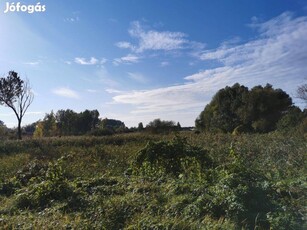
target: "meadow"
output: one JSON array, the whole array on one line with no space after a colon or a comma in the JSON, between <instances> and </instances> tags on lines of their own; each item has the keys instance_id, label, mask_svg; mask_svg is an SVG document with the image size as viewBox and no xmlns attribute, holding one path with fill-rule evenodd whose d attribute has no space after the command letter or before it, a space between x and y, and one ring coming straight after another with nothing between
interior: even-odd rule
<instances>
[{"instance_id":1,"label":"meadow","mask_svg":"<svg viewBox=\"0 0 307 230\"><path fill-rule=\"evenodd\" d=\"M185 131L167 134L131 133L100 137L85 136L75 137L57 137L33 139L26 139L21 141L9 140L0 142L0 229L155 229L307 229L306 218L307 195L306 169L307 137L299 133L283 133L273 132L266 134L243 134L239 135L223 134L197 133Z\"/></svg>"}]
</instances>

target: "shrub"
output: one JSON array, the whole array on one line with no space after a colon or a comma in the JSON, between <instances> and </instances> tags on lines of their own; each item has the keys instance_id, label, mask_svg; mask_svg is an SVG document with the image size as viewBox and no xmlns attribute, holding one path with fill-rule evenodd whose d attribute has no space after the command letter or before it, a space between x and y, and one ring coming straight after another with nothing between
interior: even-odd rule
<instances>
[{"instance_id":1,"label":"shrub","mask_svg":"<svg viewBox=\"0 0 307 230\"><path fill-rule=\"evenodd\" d=\"M168 141L150 142L142 149L138 152L134 163L136 167L138 173L149 175L158 175L167 174L172 175L177 177L180 174L185 174L201 172L206 167L212 167L212 160L208 155L208 151L200 147L193 146L187 143L186 139L181 138L177 136L172 141Z\"/></svg>"},{"instance_id":2,"label":"shrub","mask_svg":"<svg viewBox=\"0 0 307 230\"><path fill-rule=\"evenodd\" d=\"M52 202L57 201L66 202L66 206L65 209L73 209L82 207L84 203L82 199L81 194L68 179L66 174L62 167L63 160L65 160L65 157L62 157L54 163L50 163L46 171L44 176L38 177L30 180L32 183L27 187L25 189L21 189L17 195L16 206L22 209L31 208L29 209L43 208L49 206Z\"/></svg>"}]
</instances>

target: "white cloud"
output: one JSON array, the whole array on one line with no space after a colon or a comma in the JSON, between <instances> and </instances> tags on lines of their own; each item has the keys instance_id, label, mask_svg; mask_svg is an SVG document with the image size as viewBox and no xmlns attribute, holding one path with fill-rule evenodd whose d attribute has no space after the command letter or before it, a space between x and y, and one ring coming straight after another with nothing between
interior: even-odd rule
<instances>
[{"instance_id":1,"label":"white cloud","mask_svg":"<svg viewBox=\"0 0 307 230\"><path fill-rule=\"evenodd\" d=\"M249 26L258 29L260 34L259 38L241 45L231 46L227 46L223 45L215 50L208 50L200 55L200 60L217 60L228 66L232 66L242 64L251 64L256 62L267 66L267 64L272 65L273 62L277 64L286 61L284 60L290 61L294 60L299 61L299 59L306 58L306 53L300 51L306 48L307 44L302 42L307 40L304 36L306 35L307 24L306 23L306 17L303 17L294 19L291 13L283 13L282 15L259 25L254 23ZM300 61L295 63L301 63Z\"/></svg>"},{"instance_id":2,"label":"white cloud","mask_svg":"<svg viewBox=\"0 0 307 230\"><path fill-rule=\"evenodd\" d=\"M107 93L114 94L121 94L124 92L119 90L118 90L110 88L105 90Z\"/></svg>"},{"instance_id":3,"label":"white cloud","mask_svg":"<svg viewBox=\"0 0 307 230\"><path fill-rule=\"evenodd\" d=\"M75 63L82 65L95 65L99 63L99 60L94 57L92 57L88 60L87 60L84 58L77 57L74 59Z\"/></svg>"},{"instance_id":4,"label":"white cloud","mask_svg":"<svg viewBox=\"0 0 307 230\"><path fill-rule=\"evenodd\" d=\"M130 49L135 52L139 53L143 52L147 50L162 50L167 51L181 49L189 42L186 39L187 35L181 32L159 31L151 30L147 31L142 28L140 22L136 21L131 23L131 27L129 31L130 36L137 39L139 44L133 45L130 43L125 41L119 42L116 45L120 48L126 48Z\"/></svg>"},{"instance_id":5,"label":"white cloud","mask_svg":"<svg viewBox=\"0 0 307 230\"><path fill-rule=\"evenodd\" d=\"M122 56L124 57L114 59L113 64L117 66L117 65L122 64L127 64L138 63L141 58L141 57L131 54L126 55L128 56Z\"/></svg>"},{"instance_id":6,"label":"white cloud","mask_svg":"<svg viewBox=\"0 0 307 230\"><path fill-rule=\"evenodd\" d=\"M52 92L57 95L60 96L64 97L69 98L77 99L80 98L80 97L77 92L68 88L64 87L59 87L61 88L54 89Z\"/></svg>"},{"instance_id":7,"label":"white cloud","mask_svg":"<svg viewBox=\"0 0 307 230\"><path fill-rule=\"evenodd\" d=\"M262 24L252 24L252 26L258 30L259 34L255 39L244 43L238 44L224 42L221 46L214 50L210 50L200 53L199 57L203 62L220 61L221 67L209 69L185 77L185 82L179 85L149 90L124 92L113 97L113 102L120 104L128 104L134 107L130 115L137 115L140 119L143 115L147 119L150 113L152 119L159 117L166 119L179 120L184 125L193 125L196 117L217 91L227 85L232 85L237 82L252 87L256 85L270 83L276 88L281 88L291 95L295 92L297 86L301 84L306 76L307 70L307 16L295 18L289 13L285 13ZM189 115L183 112L188 111Z\"/></svg>"},{"instance_id":8,"label":"white cloud","mask_svg":"<svg viewBox=\"0 0 307 230\"><path fill-rule=\"evenodd\" d=\"M116 45L117 47L126 49L130 49L134 50L135 48L131 43L127 42L120 42L116 43Z\"/></svg>"}]
</instances>

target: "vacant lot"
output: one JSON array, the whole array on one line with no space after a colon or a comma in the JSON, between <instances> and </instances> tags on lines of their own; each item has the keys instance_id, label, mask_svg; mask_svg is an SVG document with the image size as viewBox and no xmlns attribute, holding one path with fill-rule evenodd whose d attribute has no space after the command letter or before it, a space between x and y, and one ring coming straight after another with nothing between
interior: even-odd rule
<instances>
[{"instance_id":1,"label":"vacant lot","mask_svg":"<svg viewBox=\"0 0 307 230\"><path fill-rule=\"evenodd\" d=\"M0 228L9 229L95 229L269 229L306 229L306 160L307 152L306 137L299 134L286 134L274 133L259 135L196 134L192 132L182 132L178 134L154 135L139 133L117 135L105 137L69 137L0 142Z\"/></svg>"}]
</instances>

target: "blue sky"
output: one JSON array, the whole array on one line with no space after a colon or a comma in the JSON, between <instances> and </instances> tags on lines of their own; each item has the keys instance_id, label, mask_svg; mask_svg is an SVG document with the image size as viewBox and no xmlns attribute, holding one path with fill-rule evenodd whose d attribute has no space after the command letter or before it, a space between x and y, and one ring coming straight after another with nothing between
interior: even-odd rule
<instances>
[{"instance_id":1,"label":"blue sky","mask_svg":"<svg viewBox=\"0 0 307 230\"><path fill-rule=\"evenodd\" d=\"M7 3L17 2L0 0L0 77L4 76L12 69L29 80L35 95L34 101L24 119L23 124L28 124L41 119L52 110L71 109L80 112L86 109L98 109L100 116L123 120L128 127L135 126L141 121L145 124L156 118L167 120L179 121L182 126L193 126L196 118L218 89L238 82L249 87L270 83L276 88L281 88L294 97L296 88L305 82L307 77L307 4L306 0L220 0L214 1L204 0L182 1L168 0L117 0L113 1L101 0L50 0L40 1L41 5L46 5L46 11L30 14L23 12L12 12L4 13ZM16 126L16 119L10 109L0 106L0 118L8 127ZM36 5L39 1L19 1L25 5ZM303 103L294 99L295 104L303 108Z\"/></svg>"}]
</instances>

